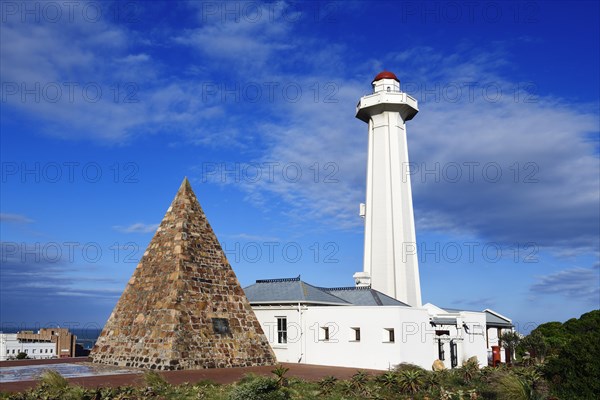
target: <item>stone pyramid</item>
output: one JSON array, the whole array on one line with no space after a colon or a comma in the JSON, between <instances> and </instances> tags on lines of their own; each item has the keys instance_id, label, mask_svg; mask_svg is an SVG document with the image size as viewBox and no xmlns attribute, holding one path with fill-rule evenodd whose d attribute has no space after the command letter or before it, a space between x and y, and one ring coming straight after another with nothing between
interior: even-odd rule
<instances>
[{"instance_id":1,"label":"stone pyramid","mask_svg":"<svg viewBox=\"0 0 600 400\"><path fill-rule=\"evenodd\" d=\"M276 358L250 305L186 177L181 185L173 201L108 320L90 355L96 363L164 370L237 367L275 364Z\"/></svg>"}]
</instances>

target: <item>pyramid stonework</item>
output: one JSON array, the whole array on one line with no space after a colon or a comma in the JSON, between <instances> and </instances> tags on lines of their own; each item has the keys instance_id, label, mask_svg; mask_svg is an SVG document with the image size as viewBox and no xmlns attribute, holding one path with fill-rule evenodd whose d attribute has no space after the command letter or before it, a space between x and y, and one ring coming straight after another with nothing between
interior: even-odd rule
<instances>
[{"instance_id":1,"label":"pyramid stonework","mask_svg":"<svg viewBox=\"0 0 600 400\"><path fill-rule=\"evenodd\" d=\"M277 360L249 303L187 179L185 179L107 322L91 354L94 362L117 365L164 370L256 366L261 365L273 365Z\"/></svg>"}]
</instances>

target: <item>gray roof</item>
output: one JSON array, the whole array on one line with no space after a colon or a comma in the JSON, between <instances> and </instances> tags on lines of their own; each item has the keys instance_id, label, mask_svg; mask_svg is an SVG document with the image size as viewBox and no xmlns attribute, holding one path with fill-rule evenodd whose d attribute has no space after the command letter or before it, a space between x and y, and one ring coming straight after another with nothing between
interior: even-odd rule
<instances>
[{"instance_id":1,"label":"gray roof","mask_svg":"<svg viewBox=\"0 0 600 400\"><path fill-rule=\"evenodd\" d=\"M457 324L457 319L452 317L441 317L437 316L439 317L432 317L430 321L433 326L442 325L451 325L456 326Z\"/></svg>"},{"instance_id":2,"label":"gray roof","mask_svg":"<svg viewBox=\"0 0 600 400\"><path fill-rule=\"evenodd\" d=\"M361 306L408 306L408 305L400 301L368 287L364 288L360 287L345 287L343 288L320 288L323 290L354 305Z\"/></svg>"},{"instance_id":3,"label":"gray roof","mask_svg":"<svg viewBox=\"0 0 600 400\"><path fill-rule=\"evenodd\" d=\"M255 284L244 288L246 296L251 304L282 303L296 303L348 305L351 304L318 288L301 281L299 277L297 278L263 280L257 280Z\"/></svg>"},{"instance_id":4,"label":"gray roof","mask_svg":"<svg viewBox=\"0 0 600 400\"><path fill-rule=\"evenodd\" d=\"M510 320L505 319L500 317L493 313L487 310L482 311L486 314L486 325L489 327L503 327L507 328L514 327ZM443 310L449 313L456 313L464 311L471 312L481 312L479 311L474 311L457 309L449 308L444 307Z\"/></svg>"},{"instance_id":5,"label":"gray roof","mask_svg":"<svg viewBox=\"0 0 600 400\"><path fill-rule=\"evenodd\" d=\"M509 321L494 314L488 311L485 311L486 317L486 324L487 326L498 327L513 327L513 324Z\"/></svg>"},{"instance_id":6,"label":"gray roof","mask_svg":"<svg viewBox=\"0 0 600 400\"><path fill-rule=\"evenodd\" d=\"M332 288L320 288L309 284L298 278L292 278L261 280L257 280L255 284L249 286L244 289L246 296L251 304L278 304L301 303L305 304L338 305L377 306L408 306L406 304L368 287L364 288L354 287Z\"/></svg>"}]
</instances>

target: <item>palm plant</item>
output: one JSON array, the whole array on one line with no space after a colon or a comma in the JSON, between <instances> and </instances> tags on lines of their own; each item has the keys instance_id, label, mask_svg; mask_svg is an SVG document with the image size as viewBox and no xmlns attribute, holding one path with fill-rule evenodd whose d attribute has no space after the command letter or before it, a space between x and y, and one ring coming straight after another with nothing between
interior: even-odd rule
<instances>
[{"instance_id":1,"label":"palm plant","mask_svg":"<svg viewBox=\"0 0 600 400\"><path fill-rule=\"evenodd\" d=\"M507 363L511 365L514 352L521 339L521 337L517 332L513 331L509 331L504 333L500 336L501 344L502 342L502 347L508 350L509 355Z\"/></svg>"},{"instance_id":2,"label":"palm plant","mask_svg":"<svg viewBox=\"0 0 600 400\"><path fill-rule=\"evenodd\" d=\"M318 384L322 394L325 395L329 395L335 386L337 381L337 378L333 376L326 376L319 381Z\"/></svg>"},{"instance_id":3,"label":"palm plant","mask_svg":"<svg viewBox=\"0 0 600 400\"><path fill-rule=\"evenodd\" d=\"M355 389L351 381L342 381L340 385L340 387L342 394L349 396L353 395L355 393Z\"/></svg>"},{"instance_id":4,"label":"palm plant","mask_svg":"<svg viewBox=\"0 0 600 400\"><path fill-rule=\"evenodd\" d=\"M390 388L394 387L397 383L397 376L394 372L390 371L378 376L376 379L383 387Z\"/></svg>"},{"instance_id":5,"label":"palm plant","mask_svg":"<svg viewBox=\"0 0 600 400\"><path fill-rule=\"evenodd\" d=\"M460 372L463 379L466 383L470 383L473 379L479 375L479 366L477 361L473 360L467 360L460 369Z\"/></svg>"},{"instance_id":6,"label":"palm plant","mask_svg":"<svg viewBox=\"0 0 600 400\"><path fill-rule=\"evenodd\" d=\"M275 369L271 371L277 378L277 383L279 387L282 387L287 386L287 379L285 375L289 370L289 368L282 366L284 365L279 364Z\"/></svg>"},{"instance_id":7,"label":"palm plant","mask_svg":"<svg viewBox=\"0 0 600 400\"><path fill-rule=\"evenodd\" d=\"M408 369L402 370L398 373L398 386L401 392L410 394L414 394L419 392L423 387L425 382L425 378L424 374L422 370L414 369Z\"/></svg>"},{"instance_id":8,"label":"palm plant","mask_svg":"<svg viewBox=\"0 0 600 400\"><path fill-rule=\"evenodd\" d=\"M368 382L369 381L369 377L367 373L359 370L352 376L350 381L353 388L360 392L360 393L364 393Z\"/></svg>"}]
</instances>

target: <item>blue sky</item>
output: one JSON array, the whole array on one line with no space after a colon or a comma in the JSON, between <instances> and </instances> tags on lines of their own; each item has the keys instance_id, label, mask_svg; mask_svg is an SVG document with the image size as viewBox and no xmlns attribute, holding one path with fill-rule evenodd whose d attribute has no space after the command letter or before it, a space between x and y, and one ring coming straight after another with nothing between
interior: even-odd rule
<instances>
[{"instance_id":1,"label":"blue sky","mask_svg":"<svg viewBox=\"0 0 600 400\"><path fill-rule=\"evenodd\" d=\"M367 139L367 125L353 117L358 99L371 91L370 80L383 69L395 71L404 90L419 100L420 113L407 125L423 300L440 306L478 310L491 308L514 319L523 332L545 321L567 319L599 307L599 68L599 7L597 2L227 2L1 2L1 16L1 269L0 318L3 328L55 324L84 328L103 325L184 177L188 177L243 286L257 279L298 276L317 286L351 286L353 273L362 270L363 228L357 205L364 200Z\"/></svg>"}]
</instances>

